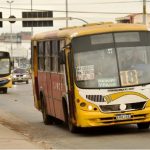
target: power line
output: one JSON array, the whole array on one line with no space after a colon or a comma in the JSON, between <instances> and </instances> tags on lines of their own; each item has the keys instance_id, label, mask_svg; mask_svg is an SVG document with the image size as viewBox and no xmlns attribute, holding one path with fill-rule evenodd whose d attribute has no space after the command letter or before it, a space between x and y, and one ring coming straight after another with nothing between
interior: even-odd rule
<instances>
[{"instance_id":1,"label":"power line","mask_svg":"<svg viewBox=\"0 0 150 150\"><path fill-rule=\"evenodd\" d=\"M113 1L115 2L99 2L94 4L115 4L128 3L139 3L140 2L141 3L143 1L125 1L119 2Z\"/></svg>"},{"instance_id":2,"label":"power line","mask_svg":"<svg viewBox=\"0 0 150 150\"><path fill-rule=\"evenodd\" d=\"M128 3L139 3L140 2L141 3L143 1L139 0L137 1L125 1L117 2L119 1L105 2L87 2L83 3L85 2L75 3L71 3L70 1L69 5L90 5L105 4L112 4L117 3L115 4ZM62 5L65 3L46 3L42 4L44 3L39 4L41 3L37 4L38 3L34 4L35 6L38 5ZM23 3L15 3L15 5L29 5L31 4Z\"/></svg>"},{"instance_id":3,"label":"power line","mask_svg":"<svg viewBox=\"0 0 150 150\"><path fill-rule=\"evenodd\" d=\"M112 4L117 3L115 4L128 3L139 3L140 2L141 3L143 1L125 1L119 2L116 1L112 2L99 2L93 3L95 2L91 2L81 3L83 2L77 3L69 3L69 5L91 5L104 4ZM65 3L53 3L39 4L35 3L37 4L34 4L35 6L40 5L46 5L44 6L49 5L62 5ZM14 5L29 5L31 4L23 3L17 3Z\"/></svg>"},{"instance_id":4,"label":"power line","mask_svg":"<svg viewBox=\"0 0 150 150\"><path fill-rule=\"evenodd\" d=\"M91 14L137 14L137 12L98 12L94 11L96 12L86 11L67 11L70 13L77 13L84 14L82 13ZM14 10L23 10L30 11L32 10L30 9L20 8L11 8ZM60 13L66 13L66 11L62 10L52 10L51 11L55 12L60 12L58 13L62 12ZM48 10L34 9L32 9L33 11L50 11L51 10ZM10 9L7 7L0 7L2 9Z\"/></svg>"}]
</instances>

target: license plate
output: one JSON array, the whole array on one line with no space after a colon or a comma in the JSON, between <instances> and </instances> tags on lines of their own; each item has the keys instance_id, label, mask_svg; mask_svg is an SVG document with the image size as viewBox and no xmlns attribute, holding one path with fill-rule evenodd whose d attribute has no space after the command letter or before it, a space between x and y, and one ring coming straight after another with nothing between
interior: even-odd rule
<instances>
[{"instance_id":1,"label":"license plate","mask_svg":"<svg viewBox=\"0 0 150 150\"><path fill-rule=\"evenodd\" d=\"M131 114L117 114L116 116L116 120L123 120L130 119L131 118Z\"/></svg>"}]
</instances>

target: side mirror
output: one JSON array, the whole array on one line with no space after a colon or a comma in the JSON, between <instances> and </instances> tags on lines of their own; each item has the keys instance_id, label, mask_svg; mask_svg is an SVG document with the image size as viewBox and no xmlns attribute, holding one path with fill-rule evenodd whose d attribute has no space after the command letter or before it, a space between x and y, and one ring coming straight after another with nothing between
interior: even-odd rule
<instances>
[{"instance_id":1,"label":"side mirror","mask_svg":"<svg viewBox=\"0 0 150 150\"><path fill-rule=\"evenodd\" d=\"M11 68L13 66L13 62L11 60L10 64Z\"/></svg>"},{"instance_id":2,"label":"side mirror","mask_svg":"<svg viewBox=\"0 0 150 150\"><path fill-rule=\"evenodd\" d=\"M10 65L13 70L14 67L14 61L10 61Z\"/></svg>"},{"instance_id":3,"label":"side mirror","mask_svg":"<svg viewBox=\"0 0 150 150\"><path fill-rule=\"evenodd\" d=\"M60 64L65 64L65 52L64 51L60 51L59 54L59 60Z\"/></svg>"}]
</instances>

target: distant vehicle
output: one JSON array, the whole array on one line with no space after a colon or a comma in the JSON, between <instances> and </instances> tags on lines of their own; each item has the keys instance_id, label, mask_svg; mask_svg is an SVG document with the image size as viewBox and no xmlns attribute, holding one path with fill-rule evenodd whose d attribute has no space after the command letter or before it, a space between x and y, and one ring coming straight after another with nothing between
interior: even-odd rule
<instances>
[{"instance_id":1,"label":"distant vehicle","mask_svg":"<svg viewBox=\"0 0 150 150\"><path fill-rule=\"evenodd\" d=\"M12 86L11 70L11 65L10 56L8 52L0 51L0 91L4 92L2 93L7 93L7 88L11 88Z\"/></svg>"},{"instance_id":2,"label":"distant vehicle","mask_svg":"<svg viewBox=\"0 0 150 150\"><path fill-rule=\"evenodd\" d=\"M28 71L26 70L28 69L18 68L16 69L14 69L12 73L12 83L15 84L15 82L26 82L27 85L29 82L29 80L30 76Z\"/></svg>"}]
</instances>

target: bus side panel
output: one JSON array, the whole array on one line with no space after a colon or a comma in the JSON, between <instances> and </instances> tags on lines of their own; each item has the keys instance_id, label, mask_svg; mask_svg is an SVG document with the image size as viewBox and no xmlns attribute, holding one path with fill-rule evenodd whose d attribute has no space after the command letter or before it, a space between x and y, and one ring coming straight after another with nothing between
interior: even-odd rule
<instances>
[{"instance_id":1,"label":"bus side panel","mask_svg":"<svg viewBox=\"0 0 150 150\"><path fill-rule=\"evenodd\" d=\"M64 74L60 74L60 78L61 86L61 97L64 97L65 96L67 92L66 89L66 84L68 83L65 83L65 79Z\"/></svg>"},{"instance_id":2,"label":"bus side panel","mask_svg":"<svg viewBox=\"0 0 150 150\"><path fill-rule=\"evenodd\" d=\"M39 87L39 91L44 91L44 86L43 88L44 83L46 80L45 78L44 80L44 75L45 73L41 71L38 71L38 79ZM44 93L45 95L45 92Z\"/></svg>"},{"instance_id":3,"label":"bus side panel","mask_svg":"<svg viewBox=\"0 0 150 150\"><path fill-rule=\"evenodd\" d=\"M47 106L48 114L52 116L55 116L54 103L53 104L52 91L52 86L51 75L48 71L48 73L46 73L46 76L47 80L46 78L47 88L47 98L48 102L47 100Z\"/></svg>"},{"instance_id":4,"label":"bus side panel","mask_svg":"<svg viewBox=\"0 0 150 150\"><path fill-rule=\"evenodd\" d=\"M44 72L39 71L38 74L38 80L39 86L39 90L42 91L45 97L44 97L46 101L46 105L48 102L48 97L47 86L47 82L46 73ZM46 109L49 110L50 110L50 109ZM48 108L48 104L47 107ZM49 112L48 111L48 113L49 113Z\"/></svg>"},{"instance_id":5,"label":"bus side panel","mask_svg":"<svg viewBox=\"0 0 150 150\"><path fill-rule=\"evenodd\" d=\"M32 47L32 82L33 88L34 100L34 104L37 109L40 110L39 95L39 91L38 76L38 66L37 51L37 46L33 46L35 47Z\"/></svg>"},{"instance_id":6,"label":"bus side panel","mask_svg":"<svg viewBox=\"0 0 150 150\"><path fill-rule=\"evenodd\" d=\"M52 92L54 104L55 112L56 116L54 117L61 119L61 120L65 120L64 117L65 119L63 111L62 99L61 90L61 74L53 73L51 74L52 88Z\"/></svg>"}]
</instances>

